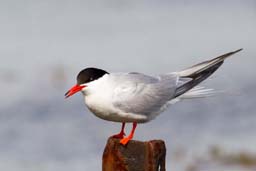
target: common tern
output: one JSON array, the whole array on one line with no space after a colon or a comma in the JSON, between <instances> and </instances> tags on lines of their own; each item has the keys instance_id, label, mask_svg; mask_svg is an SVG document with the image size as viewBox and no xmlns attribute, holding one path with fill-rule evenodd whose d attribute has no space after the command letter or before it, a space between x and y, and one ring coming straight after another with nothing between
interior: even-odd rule
<instances>
[{"instance_id":1,"label":"common tern","mask_svg":"<svg viewBox=\"0 0 256 171\"><path fill-rule=\"evenodd\" d=\"M90 111L100 118L108 121L121 122L122 126L120 133L112 136L112 137L121 139L119 143L125 145L133 138L137 123L144 123L152 120L162 112L170 105L182 99L205 97L213 94L214 90L196 86L203 81L216 71L223 63L226 58L242 50L241 49L225 54L210 60L205 61L183 70L177 72L173 72L156 76L151 76L136 72L124 73L110 73L101 69L93 68L86 68L79 72L76 85L71 88L65 95L66 98L80 91L83 94L85 102ZM132 129L129 135L126 138L124 130L126 123L133 123Z\"/></svg>"}]
</instances>

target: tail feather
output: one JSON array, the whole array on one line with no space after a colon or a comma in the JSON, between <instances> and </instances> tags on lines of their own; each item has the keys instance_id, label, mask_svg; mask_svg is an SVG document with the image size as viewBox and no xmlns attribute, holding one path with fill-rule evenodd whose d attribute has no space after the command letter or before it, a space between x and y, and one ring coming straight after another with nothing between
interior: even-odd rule
<instances>
[{"instance_id":1,"label":"tail feather","mask_svg":"<svg viewBox=\"0 0 256 171\"><path fill-rule=\"evenodd\" d=\"M178 98L182 99L186 99L197 98L202 98L209 97L213 96L217 94L217 91L213 90L215 89L206 88L199 86L197 86L195 87L183 94Z\"/></svg>"},{"instance_id":2,"label":"tail feather","mask_svg":"<svg viewBox=\"0 0 256 171\"><path fill-rule=\"evenodd\" d=\"M203 81L215 72L223 63L226 58L242 50L243 49L241 49L231 52L225 54L215 58L211 60L206 61L193 66L189 68L179 72L178 74L180 78L180 80L189 79L191 80L189 81L187 81L180 85L178 87L176 90L175 97L181 96L182 95L190 90L197 85ZM208 92L204 90L200 90L200 91L196 93L196 90L190 92L190 93L194 92L194 94L198 94L198 95L203 93L203 91Z\"/></svg>"}]
</instances>

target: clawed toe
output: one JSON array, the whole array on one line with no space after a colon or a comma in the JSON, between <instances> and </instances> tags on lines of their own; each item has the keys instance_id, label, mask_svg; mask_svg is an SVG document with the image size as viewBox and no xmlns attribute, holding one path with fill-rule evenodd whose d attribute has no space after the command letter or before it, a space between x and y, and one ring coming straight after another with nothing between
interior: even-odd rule
<instances>
[{"instance_id":1,"label":"clawed toe","mask_svg":"<svg viewBox=\"0 0 256 171\"><path fill-rule=\"evenodd\" d=\"M122 145L126 145L132 138L130 137L126 137L122 139L121 138L120 142Z\"/></svg>"}]
</instances>

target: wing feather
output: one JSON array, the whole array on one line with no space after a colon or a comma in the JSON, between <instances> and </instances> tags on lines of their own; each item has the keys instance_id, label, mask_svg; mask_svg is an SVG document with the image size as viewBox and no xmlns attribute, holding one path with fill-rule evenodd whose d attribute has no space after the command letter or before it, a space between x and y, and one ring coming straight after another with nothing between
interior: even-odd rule
<instances>
[{"instance_id":1,"label":"wing feather","mask_svg":"<svg viewBox=\"0 0 256 171\"><path fill-rule=\"evenodd\" d=\"M156 77L147 76L142 74L136 73L132 73L127 75L125 81L115 89L113 98L114 102L114 106L120 109L125 112L130 113L145 115L149 115L152 113L159 113L162 109L174 96L177 85L178 76L175 74L170 74L162 75L156 78Z\"/></svg>"}]
</instances>

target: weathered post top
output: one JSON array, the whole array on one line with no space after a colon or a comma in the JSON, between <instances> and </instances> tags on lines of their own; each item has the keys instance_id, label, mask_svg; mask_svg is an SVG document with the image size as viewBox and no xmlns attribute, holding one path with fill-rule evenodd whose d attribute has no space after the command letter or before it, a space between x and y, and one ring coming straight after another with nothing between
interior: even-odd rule
<instances>
[{"instance_id":1,"label":"weathered post top","mask_svg":"<svg viewBox=\"0 0 256 171\"><path fill-rule=\"evenodd\" d=\"M166 150L164 141L160 140L153 140L145 142L130 140L126 146L121 145L119 139L109 138L106 145L103 155L102 171L165 171L165 162Z\"/></svg>"}]
</instances>

